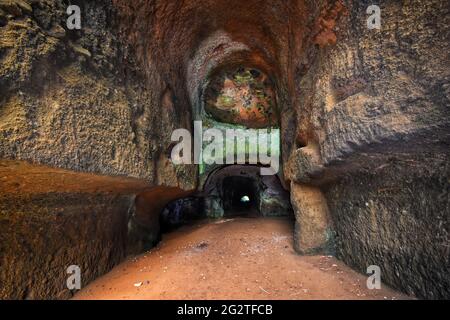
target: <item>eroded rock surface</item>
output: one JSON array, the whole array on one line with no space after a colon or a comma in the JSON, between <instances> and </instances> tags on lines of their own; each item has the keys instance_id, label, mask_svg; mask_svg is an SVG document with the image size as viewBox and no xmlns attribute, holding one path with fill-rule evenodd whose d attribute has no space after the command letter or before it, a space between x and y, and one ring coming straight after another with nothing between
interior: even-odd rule
<instances>
[{"instance_id":1,"label":"eroded rock surface","mask_svg":"<svg viewBox=\"0 0 450 320\"><path fill-rule=\"evenodd\" d=\"M295 217L294 246L297 251L302 254L315 254L321 252L332 254L334 249L333 245L333 234L327 202L322 192L319 188L309 186L301 184L292 183L291 188L291 202L293 206Z\"/></svg>"},{"instance_id":2,"label":"eroded rock surface","mask_svg":"<svg viewBox=\"0 0 450 320\"><path fill-rule=\"evenodd\" d=\"M2 267L0 281L7 284L0 296L24 298L61 298L62 267L76 258L87 268L86 282L106 271L121 259L125 245L124 234L133 239L133 250L146 248L158 239L159 213L169 201L189 195L197 189L199 167L194 165L175 166L169 160L172 143L169 138L174 129L185 128L192 131L192 120L202 120L202 102L213 75L236 66L259 70L269 78L276 103L272 106L281 132L281 183L286 187L299 184L318 191L322 208L327 207L339 257L363 273L370 264L381 265L386 283L423 298L448 298L449 232L449 193L448 186L450 78L450 10L448 2L437 0L401 2L390 0L381 2L381 30L368 30L366 10L371 1L335 0L299 0L273 1L207 0L185 1L121 0L77 1L82 10L82 30L76 31L66 28L68 0L0 0L0 158L23 161L69 170L75 181L51 177L43 180L59 186L59 191L43 190L38 197L30 194L30 180L15 185L21 172L9 162L0 174L2 261L6 261L6 268ZM135 186L125 188L127 192L107 191L105 176L139 179ZM37 274L37 283L28 283L19 276L20 284L11 282L14 266L23 271L30 252L34 254L25 274ZM73 186L88 181L79 177L86 172L103 177L88 191L74 191ZM298 214L297 240L309 235L301 233L318 217ZM290 192L299 213L311 209L307 201L297 201L295 186ZM322 227L309 233L315 246L323 240ZM204 206L220 211L221 197L212 197ZM59 232L66 229L68 235L58 242ZM74 243L77 234L84 240ZM107 259L99 252L110 252Z\"/></svg>"}]
</instances>

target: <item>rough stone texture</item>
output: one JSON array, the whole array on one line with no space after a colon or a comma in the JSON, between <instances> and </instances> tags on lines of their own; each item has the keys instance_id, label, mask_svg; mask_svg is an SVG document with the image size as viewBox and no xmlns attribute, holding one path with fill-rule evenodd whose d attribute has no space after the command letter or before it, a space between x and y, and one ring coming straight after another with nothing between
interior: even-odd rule
<instances>
[{"instance_id":1,"label":"rough stone texture","mask_svg":"<svg viewBox=\"0 0 450 320\"><path fill-rule=\"evenodd\" d=\"M20 161L0 160L0 299L67 299L73 294L65 286L67 268L72 265L80 265L83 286L108 271L128 254L141 252L152 247L160 238L159 214L167 203L189 193L178 188L156 187L140 179L102 176L34 165Z\"/></svg>"},{"instance_id":2,"label":"rough stone texture","mask_svg":"<svg viewBox=\"0 0 450 320\"><path fill-rule=\"evenodd\" d=\"M203 185L203 190L201 195L205 197L205 215L209 217L223 217L225 210L229 203L225 203L229 198L230 189L227 191L225 187L225 180L231 178L243 179L251 181L253 185L253 190L248 190L248 193L254 193L256 210L263 216L289 216L293 213L289 200L288 192L284 190L280 182L279 177L275 176L260 176L260 167L249 165L232 165L217 168L210 173Z\"/></svg>"},{"instance_id":3,"label":"rough stone texture","mask_svg":"<svg viewBox=\"0 0 450 320\"><path fill-rule=\"evenodd\" d=\"M193 222L194 221L205 218L204 216L203 203L204 198L194 197L189 197L178 199L170 203L165 207L160 216L161 226L162 231L171 231L179 227Z\"/></svg>"},{"instance_id":4,"label":"rough stone texture","mask_svg":"<svg viewBox=\"0 0 450 320\"><path fill-rule=\"evenodd\" d=\"M259 209L262 215L266 217L285 216L292 216L292 207L290 202L289 193L284 190L276 177L272 179L264 181L266 188L262 190L259 199Z\"/></svg>"},{"instance_id":5,"label":"rough stone texture","mask_svg":"<svg viewBox=\"0 0 450 320\"><path fill-rule=\"evenodd\" d=\"M256 69L247 69L242 67L214 76L204 94L204 106L206 115L213 117L217 121L228 123L242 124L250 128L263 128L270 127L277 124L277 119L274 106L275 99L273 89L267 76Z\"/></svg>"},{"instance_id":6,"label":"rough stone texture","mask_svg":"<svg viewBox=\"0 0 450 320\"><path fill-rule=\"evenodd\" d=\"M332 228L330 222L327 201L319 188L293 183L291 185L291 202L293 206L295 217L296 218L294 236L294 246L297 251L302 254L315 254L319 252L333 253L333 241Z\"/></svg>"},{"instance_id":7,"label":"rough stone texture","mask_svg":"<svg viewBox=\"0 0 450 320\"><path fill-rule=\"evenodd\" d=\"M142 68L133 49L126 45L117 25L116 10L110 1L76 1L82 12L82 30L68 30L66 26L66 11L69 1L57 0L35 1L1 0L0 5L0 159L26 160L38 164L73 170L62 175L37 166L24 170L42 178L41 183L59 187L31 195L29 190L40 186L38 181L22 176L21 170L8 161L3 165L9 170L5 176L0 175L1 211L1 263L0 278L1 298L65 298L69 296L64 290L65 269L71 264L79 264L82 268L84 285L117 264L126 252L145 249L159 237L158 215L165 204L180 195L173 192L173 188L190 190L195 189L197 169L193 166L175 166L168 161L171 132L176 128L189 128L190 113L176 106L176 96L171 88L170 79L162 79L158 70L149 64ZM103 175L141 178L132 187L128 186L124 195L115 191L125 178L111 181L103 177L84 179L77 172L89 172ZM151 186L167 186L165 192ZM154 197L152 203L140 200ZM84 183L94 187L77 186Z\"/></svg>"},{"instance_id":8,"label":"rough stone texture","mask_svg":"<svg viewBox=\"0 0 450 320\"><path fill-rule=\"evenodd\" d=\"M286 179L302 183L312 183L314 180L322 177L323 165L319 150L317 145L311 144L310 145L295 150L292 154L285 168L286 172Z\"/></svg>"},{"instance_id":9,"label":"rough stone texture","mask_svg":"<svg viewBox=\"0 0 450 320\"><path fill-rule=\"evenodd\" d=\"M82 11L82 30L66 30L66 14L67 2L60 0L32 2L32 11L12 16L0 30L0 138L0 157L9 159L26 160L62 168L94 173L142 178L157 185L155 172L166 165L171 132L176 128L185 127L190 115L175 106L175 97L169 85L161 78L158 70L149 66L141 70L131 49L127 47L121 39L115 10L110 1L78 1ZM195 186L195 168L185 167L170 169L181 178L173 183L192 190Z\"/></svg>"},{"instance_id":10,"label":"rough stone texture","mask_svg":"<svg viewBox=\"0 0 450 320\"><path fill-rule=\"evenodd\" d=\"M423 298L438 299L450 299L450 278L448 274L450 263L450 221L449 217L450 207L450 169L447 157L441 157L430 153L409 161L393 160L389 164L374 171L363 171L346 177L327 191L327 199L334 216L338 257L351 266L364 273L369 265L377 265L381 267L382 281L403 289L407 293Z\"/></svg>"},{"instance_id":11,"label":"rough stone texture","mask_svg":"<svg viewBox=\"0 0 450 320\"><path fill-rule=\"evenodd\" d=\"M364 272L367 257L383 256L386 282L422 297L446 297L442 284L448 284L448 277L441 270L445 265L441 246L428 251L425 247L442 242L440 237L448 230L445 223L434 225L434 221L448 221L448 208L441 202L448 197L448 190L439 173L449 157L450 10L448 2L439 0L381 1L382 30L368 30L366 9L373 2L349 0L286 1L196 0L179 1L121 0L77 1L83 12L83 30L69 31L65 25L67 0L0 0L0 158L23 160L71 170L114 176L135 177L144 180L146 186L126 193L137 197L140 205L135 208L130 229L139 229L135 241L144 247L156 238L159 212L167 202L195 188L198 169L194 166L174 166L169 162L171 132L176 128L192 128L192 119L199 119L202 97L212 75L237 65L261 70L270 78L274 88L281 131L283 171L280 175L283 185L306 183L324 191L330 203L330 216L336 229L339 256ZM370 225L347 218L359 213L363 222L367 212L346 199L366 199L379 229L390 235L367 242ZM394 183L389 174L382 173L394 162L401 163L395 184L404 188L388 196L375 194L379 185ZM413 268L401 254L380 253L379 248L388 247L398 240L407 254L419 246ZM415 213L398 222L395 213L406 211L417 197L426 216ZM52 223L45 202L40 203L44 226ZM120 217L124 213L113 211L105 204L105 216ZM424 233L422 238L411 238L407 226ZM86 196L86 209L98 192L92 189ZM421 173L413 185L405 184L417 171ZM17 190L24 198L29 187L25 184ZM101 217L89 224L96 228L104 223ZM71 185L67 180L60 185L63 191ZM15 179L2 180L1 189ZM408 274L401 281L394 273ZM6 203L19 196L8 194ZM0 227L7 230L13 218ZM18 296L28 296L20 286ZM64 196L58 206L65 208ZM15 233L6 233L10 242ZM361 247L361 257L353 257ZM14 213L8 209L8 217L14 217ZM79 207L80 218L85 210ZM109 198L98 199L103 204Z\"/></svg>"},{"instance_id":12,"label":"rough stone texture","mask_svg":"<svg viewBox=\"0 0 450 320\"><path fill-rule=\"evenodd\" d=\"M138 194L128 224L129 233L128 246L128 252L137 254L150 249L159 242L161 237L160 214L168 203L173 200L189 195L193 191L185 191L179 188L158 186L142 192Z\"/></svg>"},{"instance_id":13,"label":"rough stone texture","mask_svg":"<svg viewBox=\"0 0 450 320\"><path fill-rule=\"evenodd\" d=\"M89 174L82 174L64 170L32 165L23 162L11 161L0 161L0 299L42 299L46 298L61 299L70 297L72 293L66 288L67 268L73 264L81 267L82 286L108 271L125 257L128 241L128 232L127 225L130 214L134 207L134 192L150 187L141 180L105 177Z\"/></svg>"},{"instance_id":14,"label":"rough stone texture","mask_svg":"<svg viewBox=\"0 0 450 320\"><path fill-rule=\"evenodd\" d=\"M448 298L449 274L442 271L448 267L448 199L448 180L444 168L449 158L450 117L449 98L450 7L448 2L436 1L384 1L380 3L382 18L381 30L369 30L366 26L366 8L374 3L368 1L317 1L306 5L311 15L308 25L312 32L303 39L302 51L297 57L296 77L295 120L282 116L284 155L291 161L284 167L286 178L319 187L326 192L337 237L336 248L340 258L364 273L371 263L382 265L385 283L423 298ZM318 154L312 158L310 150L317 147ZM396 162L398 171L389 168Z\"/></svg>"},{"instance_id":15,"label":"rough stone texture","mask_svg":"<svg viewBox=\"0 0 450 320\"><path fill-rule=\"evenodd\" d=\"M450 11L448 4L440 1L413 1L403 5L393 0L382 3L383 21L381 30L369 30L365 25L367 1L347 2L347 14L339 19L336 44L321 49L312 47L303 53L304 65L299 75L298 92L299 99L297 135L293 136L302 147L312 144L318 144L323 164L329 166L346 161L351 155L363 152L369 147L381 147L397 142L405 143L404 149L412 148L408 151L414 154L417 144L431 149L449 140L449 99L448 86L450 71L448 67L449 57L449 17L443 13Z\"/></svg>"},{"instance_id":16,"label":"rough stone texture","mask_svg":"<svg viewBox=\"0 0 450 320\"><path fill-rule=\"evenodd\" d=\"M43 195L21 195L14 197L2 198L0 204L0 223L1 227L0 242L0 299L43 299L47 298L60 299L68 298L72 295L65 284L69 275L65 272L70 265L78 265L81 269L82 286L86 284L108 271L125 257L127 229L127 211L132 201L129 197L97 193L89 194L54 193Z\"/></svg>"}]
</instances>

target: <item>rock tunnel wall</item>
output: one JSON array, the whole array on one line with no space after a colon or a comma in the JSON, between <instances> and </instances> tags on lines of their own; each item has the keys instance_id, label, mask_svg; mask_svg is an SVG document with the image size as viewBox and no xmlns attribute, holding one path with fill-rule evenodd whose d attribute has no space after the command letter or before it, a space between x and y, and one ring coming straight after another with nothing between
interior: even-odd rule
<instances>
[{"instance_id":1,"label":"rock tunnel wall","mask_svg":"<svg viewBox=\"0 0 450 320\"><path fill-rule=\"evenodd\" d=\"M72 293L66 288L67 268L71 265L79 265L82 271L82 285L86 284L109 270L131 252L141 252L159 238L158 211L168 202L196 188L195 166L174 167L169 161L170 134L176 128L189 127L190 113L176 105L175 96L169 79L163 79L157 68L148 62L143 68L139 62L135 50L124 42L116 21L117 11L110 1L0 1L0 157L1 161L0 196L1 200L0 213L0 298L17 299L68 298ZM82 30L68 30L66 26L68 4L78 4L82 11ZM47 167L63 169L62 173L56 173ZM129 183L128 178L140 179ZM93 174L86 178L85 173Z\"/></svg>"},{"instance_id":2,"label":"rock tunnel wall","mask_svg":"<svg viewBox=\"0 0 450 320\"><path fill-rule=\"evenodd\" d=\"M1 160L0 165L1 186L0 194L0 299L39 299L52 298L61 299L70 298L72 293L66 286L67 270L71 265L78 265L81 270L82 286L108 271L125 257L128 250L128 234L127 225L134 206L134 193L149 187L141 180L106 177L33 165L21 161Z\"/></svg>"},{"instance_id":3,"label":"rock tunnel wall","mask_svg":"<svg viewBox=\"0 0 450 320\"><path fill-rule=\"evenodd\" d=\"M365 26L366 9L371 3L367 1L344 1L331 4L320 11L311 6L311 11L318 13L318 21L314 25L319 31L306 40L317 44L313 46L305 44L296 72L296 130L283 135L285 145L290 136L296 138L285 170L286 176L298 183L318 186L326 197L336 237L336 249L339 257L363 273L370 264L380 265L386 283L422 298L448 298L449 276L445 273L450 261L449 240L448 151L450 127L449 94L449 4L439 1L381 1L382 30L370 30Z\"/></svg>"},{"instance_id":4,"label":"rock tunnel wall","mask_svg":"<svg viewBox=\"0 0 450 320\"><path fill-rule=\"evenodd\" d=\"M32 2L31 11L21 9L13 10L9 7L18 8L13 0L11 5L2 5L2 16L5 21L0 34L1 57L0 80L1 100L0 157L27 161L73 170L109 175L119 175L145 179L151 183L162 184L168 181L158 181L156 171L165 171L164 180L177 180L175 169L167 168L167 142L173 129L186 126L189 122L189 112L175 105L173 90L168 82L160 76L160 71L148 61L143 69L136 61L135 50L122 41L116 19L117 12L110 1L74 1L83 8L82 30L67 30L66 26L68 1L55 1ZM189 183L189 179L182 179L181 183Z\"/></svg>"},{"instance_id":5,"label":"rock tunnel wall","mask_svg":"<svg viewBox=\"0 0 450 320\"><path fill-rule=\"evenodd\" d=\"M175 128L192 129L192 120L198 119L201 94L213 73L230 66L242 64L260 70L269 76L274 87L281 129L282 157L281 179L285 187L292 185L291 196L297 219L296 233L302 233L301 222L312 214L318 223L302 230L322 230L326 235L295 234L299 252L315 252L301 246L310 243L317 248L329 241L334 231L336 251L341 259L363 272L367 266L380 260L387 283L421 298L448 297L448 277L443 268L449 265L448 236L448 188L449 100L449 4L444 1L381 1L382 30L369 30L366 25L368 1L305 1L217 0L175 1L125 0L71 1L81 6L83 14L81 31L70 31L65 28L67 1L0 1L0 158L26 161L76 172L75 181L84 172L100 175L140 179L122 190L105 196L105 185L72 195L69 180L63 180L56 199L50 191L28 200L26 182L15 187L15 195L4 186L15 181L21 169L2 175L1 235L11 248L2 248L1 254L8 267L2 267L0 282L10 278L13 263L22 266L29 251L35 252L38 262L29 265L28 275L43 266L49 276L61 279L59 267L42 263L59 252L57 247L31 246L32 250L15 250L12 239L29 230L44 245L44 234L34 230L59 229L55 216L59 208L88 228L99 230L109 221L105 237L88 232L84 239L97 241L89 253L81 249L63 259L65 265L75 258L85 262L89 270L87 281L106 271L123 257L122 248L102 261L99 248L126 247L128 239L134 239L133 251L145 248L156 239L159 212L169 200L185 196L197 188L198 170L196 166L175 166L170 163L170 135ZM1 297L64 297L68 294L48 283L49 279L41 270L42 282L3 291ZM11 206L14 201L43 214L25 218L21 206ZM89 224L83 218L95 198L99 203ZM304 199L310 206L299 205L296 201L309 193L313 199ZM425 234L418 239L407 231L411 228ZM393 186L401 189L388 195L382 191ZM75 224L69 227L69 234L82 232ZM61 241L66 249L72 247L70 241ZM80 203L76 210L71 204L75 199ZM414 251L413 266L408 262Z\"/></svg>"}]
</instances>

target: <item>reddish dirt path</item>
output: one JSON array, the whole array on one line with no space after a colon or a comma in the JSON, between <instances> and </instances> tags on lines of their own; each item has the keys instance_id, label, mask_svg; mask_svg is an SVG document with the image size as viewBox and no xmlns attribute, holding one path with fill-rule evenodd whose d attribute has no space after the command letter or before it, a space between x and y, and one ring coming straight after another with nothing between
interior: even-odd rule
<instances>
[{"instance_id":1,"label":"reddish dirt path","mask_svg":"<svg viewBox=\"0 0 450 320\"><path fill-rule=\"evenodd\" d=\"M366 285L366 277L355 272L333 257L321 256L300 256L295 253L292 246L292 223L286 219L274 218L236 218L209 223L204 222L194 226L185 227L164 236L160 245L149 252L126 261L104 276L92 283L77 294L74 299L403 299L407 297L392 290L383 285L381 290L367 290Z\"/></svg>"}]
</instances>

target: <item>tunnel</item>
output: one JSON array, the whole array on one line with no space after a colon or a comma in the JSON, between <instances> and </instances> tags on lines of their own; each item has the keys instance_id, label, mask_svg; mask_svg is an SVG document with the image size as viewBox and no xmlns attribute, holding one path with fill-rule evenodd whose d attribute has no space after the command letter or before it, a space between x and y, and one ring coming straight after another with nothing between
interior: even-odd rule
<instances>
[{"instance_id":1,"label":"tunnel","mask_svg":"<svg viewBox=\"0 0 450 320\"><path fill-rule=\"evenodd\" d=\"M258 199L259 193L257 187L256 182L250 178L242 177L236 177L232 176L224 179L222 188L224 196L223 202L224 210L224 217L242 214L249 215L249 216L258 214Z\"/></svg>"},{"instance_id":2,"label":"tunnel","mask_svg":"<svg viewBox=\"0 0 450 320\"><path fill-rule=\"evenodd\" d=\"M163 0L74 0L0 0L0 284L0 299L52 299L89 298L93 289L100 297L191 298L327 298L398 298L448 299L450 295L449 211L450 149L449 80L449 2L439 0L383 1L379 4L350 0ZM386 291L371 291L365 286L367 269L378 265ZM122 281L111 291L95 285L116 266ZM69 266L80 267L83 286L80 290L66 286ZM178 163L172 153L184 141L188 146L179 154L183 161ZM79 6L79 27L71 24L78 14L67 14ZM268 142L258 134L265 132L275 137ZM369 23L380 13L380 26ZM124 262L134 271L121 273ZM331 276L343 272L344 281ZM154 268L144 270L139 260Z\"/></svg>"}]
</instances>

